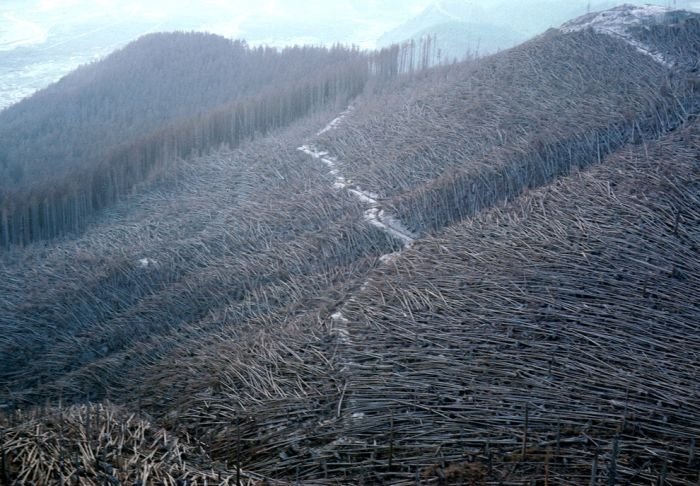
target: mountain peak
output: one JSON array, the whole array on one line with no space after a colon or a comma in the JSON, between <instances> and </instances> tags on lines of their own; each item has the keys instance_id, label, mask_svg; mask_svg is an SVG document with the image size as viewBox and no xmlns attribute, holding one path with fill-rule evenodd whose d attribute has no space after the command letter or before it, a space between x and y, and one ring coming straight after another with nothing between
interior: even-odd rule
<instances>
[{"instance_id":1,"label":"mountain peak","mask_svg":"<svg viewBox=\"0 0 700 486\"><path fill-rule=\"evenodd\" d=\"M629 4L625 4L606 10L587 14L567 22L562 25L561 30L569 32L592 28L597 31L608 33L624 34L629 28L634 26L651 25L663 22L669 12L674 10L670 8L648 4L642 6Z\"/></svg>"},{"instance_id":2,"label":"mountain peak","mask_svg":"<svg viewBox=\"0 0 700 486\"><path fill-rule=\"evenodd\" d=\"M624 4L607 10L590 13L563 24L559 30L567 33L590 29L602 34L608 35L622 40L642 53L651 57L661 64L670 67L674 64L668 56L662 53L654 43L649 43L650 39L642 39L639 34L640 29L646 29L673 22L674 14L683 12L671 8L648 4L641 5Z\"/></svg>"}]
</instances>

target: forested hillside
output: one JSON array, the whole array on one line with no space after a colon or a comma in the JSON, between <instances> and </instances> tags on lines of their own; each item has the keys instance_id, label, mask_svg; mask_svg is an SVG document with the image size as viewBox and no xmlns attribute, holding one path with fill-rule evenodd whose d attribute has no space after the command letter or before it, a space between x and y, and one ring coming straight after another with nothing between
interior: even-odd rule
<instances>
[{"instance_id":1,"label":"forested hillside","mask_svg":"<svg viewBox=\"0 0 700 486\"><path fill-rule=\"evenodd\" d=\"M296 82L307 79L311 82L321 70L326 75L361 57L359 52L340 48L333 50L306 47L288 49L282 52L269 48L249 48L243 41L231 41L215 35L200 33L150 34L109 56L105 60L84 66L27 100L0 113L2 132L3 161L13 184L25 185L38 184L45 178L68 169L79 169L103 155L109 148L161 127L164 122L205 114L213 109L232 102L271 91L284 92L286 87L293 89Z\"/></svg>"},{"instance_id":2,"label":"forested hillside","mask_svg":"<svg viewBox=\"0 0 700 486\"><path fill-rule=\"evenodd\" d=\"M364 89L370 78L381 84L401 74L412 74L434 64L428 44L408 44L370 53L351 48L292 47L281 50L263 47L251 48L244 42L201 33L149 34L99 62L85 66L26 100L0 112L0 247L20 246L80 229L101 209L171 173L177 161L221 146L236 147L243 141L260 136L320 109L344 106Z\"/></svg>"},{"instance_id":3,"label":"forested hillside","mask_svg":"<svg viewBox=\"0 0 700 486\"><path fill-rule=\"evenodd\" d=\"M321 107L342 105L361 91L367 79L370 66L368 55L353 49L299 47L279 51L268 48L249 48L244 42L227 40L213 35L195 33L150 34L101 61L81 68L50 87L0 113L0 242L4 247L24 244L80 228L93 213L133 191L134 187L171 170L175 160L222 145L237 146L241 141L284 125Z\"/></svg>"},{"instance_id":4,"label":"forested hillside","mask_svg":"<svg viewBox=\"0 0 700 486\"><path fill-rule=\"evenodd\" d=\"M411 72L415 60L430 56L430 49L409 53L396 47L369 55L342 49L306 51L318 57L318 71L281 95L272 87L199 117L193 100L186 121L153 137L180 134L158 157L169 178L122 199L115 195L82 231L6 250L0 259L0 478L40 484L395 484L694 484L700 476L697 442L700 437L700 293L700 97L696 57L700 34L697 15L625 7L565 24L506 52L458 64ZM232 140L236 113L258 113L253 131ZM305 107L273 122L284 101ZM315 86L332 86L331 94L303 102ZM254 57L265 53L230 44ZM324 58L338 61L327 75ZM142 184L151 168L134 177Z\"/></svg>"}]
</instances>

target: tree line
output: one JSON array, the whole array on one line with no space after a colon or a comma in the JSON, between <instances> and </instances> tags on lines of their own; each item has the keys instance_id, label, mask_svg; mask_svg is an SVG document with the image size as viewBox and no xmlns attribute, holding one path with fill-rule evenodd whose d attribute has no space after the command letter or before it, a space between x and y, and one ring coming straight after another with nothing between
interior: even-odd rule
<instances>
[{"instance_id":1,"label":"tree line","mask_svg":"<svg viewBox=\"0 0 700 486\"><path fill-rule=\"evenodd\" d=\"M20 246L82 228L89 216L131 193L139 185L171 172L175 161L223 145L235 147L244 140L265 134L322 107L341 105L361 93L370 77L390 81L402 71L399 52L415 46L403 46L380 52L365 52L353 47L292 47L279 50L267 47L250 47L243 41L234 41L210 34L181 32L146 36L101 61L80 68L57 83L0 113L0 247Z\"/></svg>"}]
</instances>

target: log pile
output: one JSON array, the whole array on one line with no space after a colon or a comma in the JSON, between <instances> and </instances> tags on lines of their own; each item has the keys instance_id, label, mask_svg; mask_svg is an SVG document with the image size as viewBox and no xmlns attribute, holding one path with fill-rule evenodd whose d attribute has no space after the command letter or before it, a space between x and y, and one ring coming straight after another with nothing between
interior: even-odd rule
<instances>
[{"instance_id":1,"label":"log pile","mask_svg":"<svg viewBox=\"0 0 700 486\"><path fill-rule=\"evenodd\" d=\"M243 484L255 484L259 479L243 471L227 471L209 459L199 443L188 437L183 440L152 424L145 418L108 404L100 404L58 408L29 414L20 412L8 417L0 435L0 449L2 453L2 473L3 482L10 478L18 485L43 484L87 485L154 484L172 486L184 484L195 485L226 485Z\"/></svg>"}]
</instances>

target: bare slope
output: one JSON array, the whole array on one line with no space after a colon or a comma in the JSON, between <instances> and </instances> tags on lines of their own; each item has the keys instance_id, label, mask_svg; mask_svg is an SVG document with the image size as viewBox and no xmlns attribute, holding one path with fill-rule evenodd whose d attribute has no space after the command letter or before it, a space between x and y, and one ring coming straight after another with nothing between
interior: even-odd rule
<instances>
[{"instance_id":1,"label":"bare slope","mask_svg":"<svg viewBox=\"0 0 700 486\"><path fill-rule=\"evenodd\" d=\"M498 55L435 72L423 80L359 102L343 129L328 133L319 145L336 155L344 167L344 171L366 189L389 199L397 215L416 232L433 231L515 195L526 187L536 187L573 168L587 166L629 141L652 137L675 126L697 107L697 76L678 63L662 63L622 38L586 29L552 30L522 45ZM662 23L654 28L685 40L682 45L697 45L700 33L693 15L680 26ZM674 55L673 59L695 59L691 47ZM655 42L662 37L649 34Z\"/></svg>"},{"instance_id":2,"label":"bare slope","mask_svg":"<svg viewBox=\"0 0 700 486\"><path fill-rule=\"evenodd\" d=\"M193 278L177 295L175 285L134 306L134 310L99 328L108 344L121 332L129 332L128 345L34 389L41 396L59 391L66 396L101 385L115 399L149 410L173 437L197 437L214 457L229 464L221 467L223 482L240 462L246 476L329 483L366 481L414 484L417 476L427 481L517 481L546 478L555 484L586 484L595 470L599 481L651 482L663 476L669 484L684 484L698 476L692 441L700 434L700 390L696 379L700 308L698 255L700 191L700 127L696 122L657 141L623 148L597 166L522 195L503 208L486 212L423 240L382 265L369 249L365 264L327 267L328 252L298 237L271 239L269 250L223 258L210 243L186 254L179 245L150 256L174 271L180 265L191 270ZM258 282L278 254L297 266L312 254L316 272L302 271L286 281L274 277L239 300L232 297L235 286L205 286L202 275L235 272L239 283L251 259L259 261ZM205 296L211 312L163 331L139 324L136 315L179 307L180 313ZM74 344L62 354L50 350L39 361L71 363L79 347ZM94 350L96 345L84 339L94 332L66 340ZM24 424L8 428L8 438L26 435ZM68 410L59 420L74 422L79 411ZM34 442L26 441L9 456L17 457ZM70 450L74 438L58 442ZM195 271L196 262L208 262L205 269ZM273 174L282 167L267 160ZM361 205L353 218L362 222ZM342 304L343 322L335 314ZM357 283L348 285L347 272ZM220 226L211 222L207 233Z\"/></svg>"}]
</instances>

